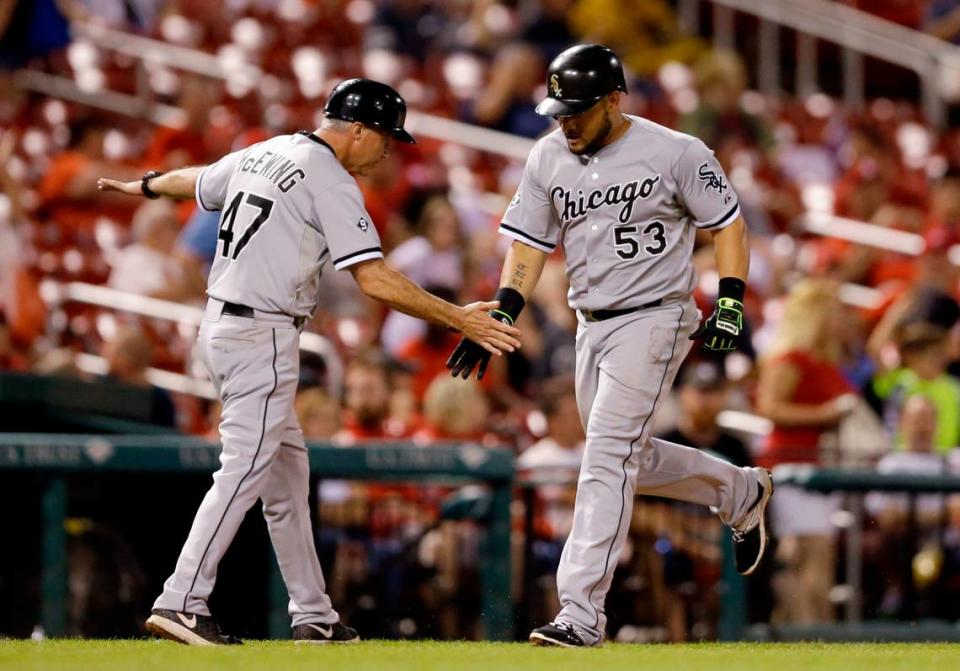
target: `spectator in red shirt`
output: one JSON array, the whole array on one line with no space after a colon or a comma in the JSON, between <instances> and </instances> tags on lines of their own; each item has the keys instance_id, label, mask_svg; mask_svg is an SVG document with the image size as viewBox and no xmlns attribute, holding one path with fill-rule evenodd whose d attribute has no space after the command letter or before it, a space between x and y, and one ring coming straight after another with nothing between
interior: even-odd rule
<instances>
[{"instance_id":1,"label":"spectator in red shirt","mask_svg":"<svg viewBox=\"0 0 960 671\"><path fill-rule=\"evenodd\" d=\"M952 164L941 178L935 181L931 186L929 215L926 224L926 228L931 228L937 226L945 226L955 229L960 227L960 165Z\"/></svg>"},{"instance_id":2,"label":"spectator in red shirt","mask_svg":"<svg viewBox=\"0 0 960 671\"><path fill-rule=\"evenodd\" d=\"M343 427L334 437L334 441L346 445L351 445L367 440L381 440L409 435L408 427L390 420L390 397L391 393L390 376L385 358L375 351L363 354L350 361L345 374L344 407Z\"/></svg>"},{"instance_id":3,"label":"spectator in red shirt","mask_svg":"<svg viewBox=\"0 0 960 671\"><path fill-rule=\"evenodd\" d=\"M443 372L432 381L427 390L424 400L424 412L425 426L414 435L415 440L427 442L440 441L472 441L485 442L496 439L487 436L487 425L490 409L488 400L475 380L459 380Z\"/></svg>"},{"instance_id":4,"label":"spectator in red shirt","mask_svg":"<svg viewBox=\"0 0 960 671\"><path fill-rule=\"evenodd\" d=\"M229 150L229 146L217 148L209 146L213 137L209 131L210 110L221 98L221 83L194 75L183 75L178 104L187 114L186 123L181 127L158 126L146 154L145 165L162 170L186 165L206 163L211 155L221 155Z\"/></svg>"},{"instance_id":5,"label":"spectator in red shirt","mask_svg":"<svg viewBox=\"0 0 960 671\"><path fill-rule=\"evenodd\" d=\"M926 176L919 172L907 170L900 161L898 149L885 130L871 120L862 120L853 124L847 147L852 156L849 166L835 186L835 213L861 221L869 221L882 205L892 201L912 205L922 205L926 197Z\"/></svg>"},{"instance_id":6,"label":"spectator in red shirt","mask_svg":"<svg viewBox=\"0 0 960 671\"><path fill-rule=\"evenodd\" d=\"M844 313L833 284L820 280L805 280L798 283L787 297L783 315L772 344L761 362L757 396L757 411L773 422L774 426L758 462L767 468L787 464L818 464L820 437L853 409L853 388L843 376L837 362L841 354L841 343L836 334L843 328ZM774 530L779 540L778 559L783 568L775 580L777 603L773 616L776 621L808 624L832 620L829 592L833 582L835 550L830 517L835 507L833 496L808 492L802 488L780 486L772 513Z\"/></svg>"},{"instance_id":7,"label":"spectator in red shirt","mask_svg":"<svg viewBox=\"0 0 960 671\"><path fill-rule=\"evenodd\" d=\"M6 323L4 313L0 310L0 371L8 370L19 371L27 371L29 368L29 363L25 357L15 348L11 340L10 333Z\"/></svg>"},{"instance_id":8,"label":"spectator in red shirt","mask_svg":"<svg viewBox=\"0 0 960 671\"><path fill-rule=\"evenodd\" d=\"M338 401L321 388L313 387L302 390L297 396L295 402L295 409L306 441L315 441L328 440L338 432L340 425L340 410Z\"/></svg>"},{"instance_id":9,"label":"spectator in red shirt","mask_svg":"<svg viewBox=\"0 0 960 671\"><path fill-rule=\"evenodd\" d=\"M923 23L925 7L927 3L914 0L848 0L847 4L884 19L919 31Z\"/></svg>"},{"instance_id":10,"label":"spectator in red shirt","mask_svg":"<svg viewBox=\"0 0 960 671\"><path fill-rule=\"evenodd\" d=\"M399 360L412 366L414 370L412 385L412 390L415 398L420 401L424 399L427 389L436 377L447 372L445 363L450 353L459 340L459 335L443 327L430 325L423 337L408 342L400 351L398 356Z\"/></svg>"},{"instance_id":11,"label":"spectator in red shirt","mask_svg":"<svg viewBox=\"0 0 960 671\"><path fill-rule=\"evenodd\" d=\"M102 216L124 223L130 220L137 204L134 200L122 195L102 191L97 188L97 178L104 174L116 175L118 179L127 181L139 178L141 171L131 167L112 164L105 159L103 151L104 138L107 126L99 120L90 118L78 121L71 126L70 141L65 150L53 156L38 187L38 194L50 220L55 221L60 229L69 232L91 232L96 219Z\"/></svg>"}]
</instances>

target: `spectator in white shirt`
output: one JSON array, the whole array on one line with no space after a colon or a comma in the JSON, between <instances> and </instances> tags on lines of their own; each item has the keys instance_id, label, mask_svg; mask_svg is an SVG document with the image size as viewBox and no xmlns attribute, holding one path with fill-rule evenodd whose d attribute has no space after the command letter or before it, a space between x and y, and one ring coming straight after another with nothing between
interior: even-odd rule
<instances>
[{"instance_id":1,"label":"spectator in white shirt","mask_svg":"<svg viewBox=\"0 0 960 671\"><path fill-rule=\"evenodd\" d=\"M926 396L917 395L908 398L901 412L900 429L904 443L903 449L884 456L877 464L877 472L925 475L944 474L948 472L948 464L944 456L937 453L935 442L937 422L937 410L933 402ZM867 510L875 517L882 528L892 530L905 528L909 507L908 494L899 493L871 492L866 499ZM917 497L916 510L921 527L938 524L943 513L944 500L942 494L924 494Z\"/></svg>"},{"instance_id":2,"label":"spectator in white shirt","mask_svg":"<svg viewBox=\"0 0 960 671\"><path fill-rule=\"evenodd\" d=\"M579 472L584 446L584 433L576 401L575 391L572 380L565 376L549 381L543 385L541 408L547 420L547 431L545 436L525 450L518 458L517 466L520 471L534 471L538 473L553 470L570 472L575 476Z\"/></svg>"},{"instance_id":3,"label":"spectator in white shirt","mask_svg":"<svg viewBox=\"0 0 960 671\"><path fill-rule=\"evenodd\" d=\"M456 211L445 195L433 195L425 201L417 223L418 234L397 246L386 258L389 264L422 286L443 287L455 293L460 291L464 284L464 262L463 239ZM381 336L382 345L389 355L396 357L407 343L424 335L426 328L426 322L392 310L385 320Z\"/></svg>"},{"instance_id":4,"label":"spectator in white shirt","mask_svg":"<svg viewBox=\"0 0 960 671\"><path fill-rule=\"evenodd\" d=\"M120 250L112 260L113 268L108 280L108 286L115 289L147 296L166 298L171 289L179 284L179 265L173 257L172 253L180 228L174 205L168 200L151 200L143 204L135 213L132 225L132 243Z\"/></svg>"}]
</instances>

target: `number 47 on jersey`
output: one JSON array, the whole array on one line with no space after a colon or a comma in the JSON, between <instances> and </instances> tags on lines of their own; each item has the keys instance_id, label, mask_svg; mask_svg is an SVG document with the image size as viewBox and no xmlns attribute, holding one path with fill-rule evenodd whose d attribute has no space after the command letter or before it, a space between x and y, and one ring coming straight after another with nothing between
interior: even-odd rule
<instances>
[{"instance_id":1,"label":"number 47 on jersey","mask_svg":"<svg viewBox=\"0 0 960 671\"><path fill-rule=\"evenodd\" d=\"M236 259L253 237L268 220L275 204L273 200L251 193L240 192L239 190L221 216L218 239L223 241L221 255L232 260ZM237 216L246 195L245 204L259 211L244 231L230 255L235 236L234 231Z\"/></svg>"}]
</instances>

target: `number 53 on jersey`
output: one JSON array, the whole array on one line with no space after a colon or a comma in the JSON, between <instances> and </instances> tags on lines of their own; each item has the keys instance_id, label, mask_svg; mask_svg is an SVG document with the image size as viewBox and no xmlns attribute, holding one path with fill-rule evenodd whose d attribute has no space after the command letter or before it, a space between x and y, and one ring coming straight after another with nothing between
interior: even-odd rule
<instances>
[{"instance_id":1,"label":"number 53 on jersey","mask_svg":"<svg viewBox=\"0 0 960 671\"><path fill-rule=\"evenodd\" d=\"M622 224L614 227L614 241L616 253L621 259L628 260L636 258L641 250L652 256L660 255L665 251L667 244L664 226L659 221L654 221L644 226L641 232L640 226L629 224Z\"/></svg>"}]
</instances>

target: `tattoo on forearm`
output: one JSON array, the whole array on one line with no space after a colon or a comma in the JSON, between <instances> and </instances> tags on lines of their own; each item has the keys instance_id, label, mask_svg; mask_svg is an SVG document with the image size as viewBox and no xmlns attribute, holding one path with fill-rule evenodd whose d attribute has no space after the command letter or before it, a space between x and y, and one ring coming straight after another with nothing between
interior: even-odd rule
<instances>
[{"instance_id":1,"label":"tattoo on forearm","mask_svg":"<svg viewBox=\"0 0 960 671\"><path fill-rule=\"evenodd\" d=\"M513 273L509 283L510 288L513 288L517 290L521 290L528 272L527 264L519 263L515 265Z\"/></svg>"}]
</instances>

